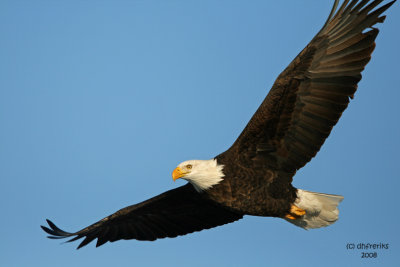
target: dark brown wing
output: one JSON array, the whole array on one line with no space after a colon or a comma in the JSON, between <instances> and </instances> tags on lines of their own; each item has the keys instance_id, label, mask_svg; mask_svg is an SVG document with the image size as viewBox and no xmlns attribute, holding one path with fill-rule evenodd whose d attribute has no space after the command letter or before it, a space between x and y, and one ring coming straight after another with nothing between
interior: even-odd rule
<instances>
[{"instance_id":1,"label":"dark brown wing","mask_svg":"<svg viewBox=\"0 0 400 267\"><path fill-rule=\"evenodd\" d=\"M85 237L78 247L78 249L86 245L97 238L97 247L109 241L112 242L122 239L132 239L153 241L160 238L173 237L211 228L241 219L243 215L235 213L218 206L214 202L203 199L200 194L196 192L190 184L171 190L138 204L126 207L107 217L75 233L68 233L58 228L55 224L48 220L47 221L50 227L40 226L44 231L51 235L49 238L56 239L68 237L74 237L69 242Z\"/></svg>"},{"instance_id":2,"label":"dark brown wing","mask_svg":"<svg viewBox=\"0 0 400 267\"><path fill-rule=\"evenodd\" d=\"M361 73L368 62L375 47L375 39L379 31L373 25L384 21L385 17L380 15L394 3L393 1L379 8L375 9L382 1L354 0L350 2L346 0L336 12L337 1L325 25L307 46L278 77L269 93L244 130L230 149L218 157L236 158L243 167L260 167L292 173L302 167L315 156L335 125L357 89L357 84L361 78Z\"/></svg>"}]
</instances>

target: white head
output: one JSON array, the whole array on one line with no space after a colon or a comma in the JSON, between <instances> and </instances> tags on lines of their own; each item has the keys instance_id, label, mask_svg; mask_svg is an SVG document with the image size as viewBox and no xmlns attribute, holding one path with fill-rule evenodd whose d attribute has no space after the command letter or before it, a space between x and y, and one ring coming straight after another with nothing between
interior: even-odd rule
<instances>
[{"instance_id":1,"label":"white head","mask_svg":"<svg viewBox=\"0 0 400 267\"><path fill-rule=\"evenodd\" d=\"M174 169L172 176L174 181L180 178L184 179L191 183L195 188L199 192L210 188L223 180L224 175L222 171L224 165L218 165L215 159L209 160L191 160L180 163L177 168Z\"/></svg>"}]
</instances>

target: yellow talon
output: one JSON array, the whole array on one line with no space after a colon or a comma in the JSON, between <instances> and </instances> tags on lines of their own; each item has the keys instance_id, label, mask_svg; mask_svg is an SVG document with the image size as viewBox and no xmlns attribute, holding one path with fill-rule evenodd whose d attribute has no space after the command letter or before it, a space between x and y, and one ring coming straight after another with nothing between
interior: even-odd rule
<instances>
[{"instance_id":1,"label":"yellow talon","mask_svg":"<svg viewBox=\"0 0 400 267\"><path fill-rule=\"evenodd\" d=\"M289 214L285 215L286 218L293 220L297 219L296 218Z\"/></svg>"},{"instance_id":2,"label":"yellow talon","mask_svg":"<svg viewBox=\"0 0 400 267\"><path fill-rule=\"evenodd\" d=\"M306 211L294 205L292 205L290 209L290 213L289 213L285 215L285 218L293 220L297 219L307 213L306 212Z\"/></svg>"},{"instance_id":3,"label":"yellow talon","mask_svg":"<svg viewBox=\"0 0 400 267\"><path fill-rule=\"evenodd\" d=\"M301 209L298 207L294 205L292 205L290 211L290 213L295 215L299 216L299 217L304 215L305 214L306 214L305 210Z\"/></svg>"}]
</instances>

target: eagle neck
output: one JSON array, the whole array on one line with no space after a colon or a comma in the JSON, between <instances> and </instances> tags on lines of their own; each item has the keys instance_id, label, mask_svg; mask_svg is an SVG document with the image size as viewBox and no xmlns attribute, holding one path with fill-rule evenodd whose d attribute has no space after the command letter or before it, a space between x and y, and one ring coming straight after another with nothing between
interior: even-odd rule
<instances>
[{"instance_id":1,"label":"eagle neck","mask_svg":"<svg viewBox=\"0 0 400 267\"><path fill-rule=\"evenodd\" d=\"M194 187L198 192L202 192L209 189L214 186L218 184L222 181L224 176L223 169L224 165L218 164L217 159L211 159L209 160L203 160L201 163L201 168L197 171L192 173L186 178Z\"/></svg>"}]
</instances>

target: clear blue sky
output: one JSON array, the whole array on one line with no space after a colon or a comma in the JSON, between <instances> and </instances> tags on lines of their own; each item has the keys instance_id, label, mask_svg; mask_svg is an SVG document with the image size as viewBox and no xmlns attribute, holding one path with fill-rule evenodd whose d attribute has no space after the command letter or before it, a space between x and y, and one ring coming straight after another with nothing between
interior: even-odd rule
<instances>
[{"instance_id":1,"label":"clear blue sky","mask_svg":"<svg viewBox=\"0 0 400 267\"><path fill-rule=\"evenodd\" d=\"M97 249L91 244L77 252L77 243L60 245L61 241L49 240L39 227L48 217L66 231L74 231L86 226L123 207L146 199L169 189L182 185L183 181L172 182L171 171L179 162L189 159L208 159L227 149L234 141L264 98L276 77L319 30L329 13L333 1L195 1L189 0L143 1L0 1L0 235L0 266L267 266L323 266L395 266L398 262L400 234L398 228L400 217L398 209L400 129L399 123L400 75L399 71L400 11L398 2L387 12L388 16L377 39L377 47L360 83L355 97L316 158L295 176L294 186L307 190L344 195L339 221L329 228L305 231L280 219L248 217L236 223L182 237L151 242L125 241L108 243ZM378 251L378 259L360 259L361 251L347 251L345 245L350 242L390 243L389 250Z\"/></svg>"}]
</instances>

